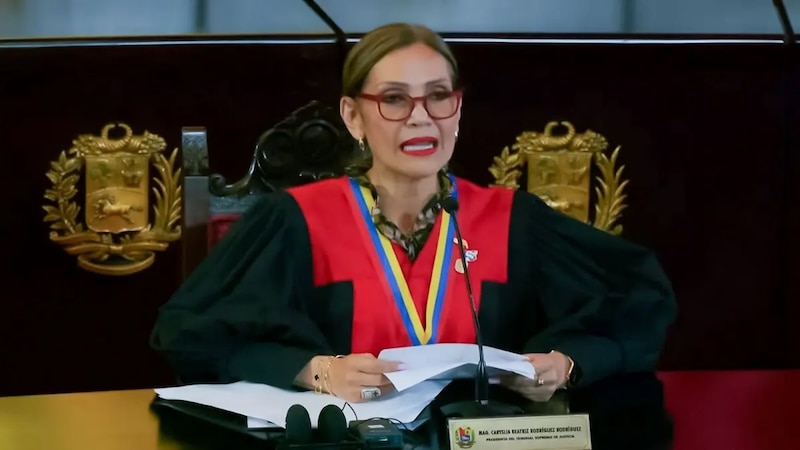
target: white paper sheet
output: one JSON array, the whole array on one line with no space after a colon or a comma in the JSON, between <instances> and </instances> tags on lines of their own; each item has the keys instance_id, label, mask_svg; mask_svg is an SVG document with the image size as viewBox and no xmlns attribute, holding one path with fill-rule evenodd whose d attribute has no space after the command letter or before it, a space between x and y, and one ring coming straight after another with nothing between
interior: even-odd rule
<instances>
[{"instance_id":1,"label":"white paper sheet","mask_svg":"<svg viewBox=\"0 0 800 450\"><path fill-rule=\"evenodd\" d=\"M445 380L449 381L462 378L472 378L475 374L479 354L477 345L471 344L445 343L437 344L387 349L380 353L379 359L383 359L402 362L405 366L403 370L385 374L398 391L403 391L427 380ZM489 376L493 378L504 372L511 372L531 379L535 378L535 371L533 366L525 356L491 347L484 346L484 354Z\"/></svg>"},{"instance_id":2,"label":"white paper sheet","mask_svg":"<svg viewBox=\"0 0 800 450\"><path fill-rule=\"evenodd\" d=\"M385 374L398 391L374 401L351 404L353 410L342 400L329 395L319 395L312 392L287 391L261 384L243 382L221 385L194 385L156 389L156 393L164 399L190 401L247 416L248 428L285 427L285 414L293 404L301 404L308 410L314 427L318 414L328 403L342 408L347 420L365 419L377 417L396 419L412 428L419 423L413 423L421 411L454 379L474 377L478 359L477 345L471 344L434 344L429 345L387 349L380 353L379 359L399 361L405 364L404 370ZM495 377L503 373L515 373L531 379L535 378L535 370L525 356L485 346L484 351L490 381L496 383Z\"/></svg>"},{"instance_id":3,"label":"white paper sheet","mask_svg":"<svg viewBox=\"0 0 800 450\"><path fill-rule=\"evenodd\" d=\"M247 427L251 429L256 428L278 428L278 426L272 422L251 417L247 417Z\"/></svg>"},{"instance_id":4,"label":"white paper sheet","mask_svg":"<svg viewBox=\"0 0 800 450\"><path fill-rule=\"evenodd\" d=\"M273 423L279 427L285 427L285 416L289 408L295 404L301 404L308 410L313 427L322 408L331 403L342 408L347 421L379 417L397 420L405 424L411 424L428 404L445 388L449 381L427 381L418 384L410 389L386 395L374 401L350 404L354 410L345 405L345 401L329 395L320 395L313 392L301 392L287 391L261 384L242 382L219 385L193 385L156 389L155 392L162 398L169 400L182 400L209 406L247 416L249 425L262 426L264 421Z\"/></svg>"}]
</instances>

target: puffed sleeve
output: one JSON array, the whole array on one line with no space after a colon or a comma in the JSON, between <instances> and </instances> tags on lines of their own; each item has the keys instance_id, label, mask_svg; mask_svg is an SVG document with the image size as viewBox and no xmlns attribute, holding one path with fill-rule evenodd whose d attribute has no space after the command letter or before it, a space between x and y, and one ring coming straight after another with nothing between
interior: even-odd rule
<instances>
[{"instance_id":1,"label":"puffed sleeve","mask_svg":"<svg viewBox=\"0 0 800 450\"><path fill-rule=\"evenodd\" d=\"M510 237L516 248L511 252L512 264L528 266L529 283L533 283L539 304L537 309L544 314L543 324L527 342L523 351L531 353L560 351L573 359L581 375L578 385L584 385L616 373L651 371L655 369L668 329L677 314L677 308L671 284L652 251L578 221L549 207L535 195L518 190L513 201Z\"/></svg>"},{"instance_id":2,"label":"puffed sleeve","mask_svg":"<svg viewBox=\"0 0 800 450\"><path fill-rule=\"evenodd\" d=\"M248 209L166 304L161 307L151 336L151 346L162 353L172 365L182 383L224 383L242 380L267 384L286 389L291 388L295 377L314 355L331 353L325 338L308 313L305 306L312 292L311 253L307 227L299 206L289 194L283 191L266 195Z\"/></svg>"}]
</instances>

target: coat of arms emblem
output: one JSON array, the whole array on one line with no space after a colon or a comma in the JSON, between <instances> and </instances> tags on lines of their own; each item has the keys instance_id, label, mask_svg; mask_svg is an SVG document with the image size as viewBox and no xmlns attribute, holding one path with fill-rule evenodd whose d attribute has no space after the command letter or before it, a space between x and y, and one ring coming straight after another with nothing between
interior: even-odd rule
<instances>
[{"instance_id":1,"label":"coat of arms emblem","mask_svg":"<svg viewBox=\"0 0 800 450\"><path fill-rule=\"evenodd\" d=\"M548 122L543 132L526 131L520 134L511 148L505 147L489 169L495 179L495 185L515 189L519 188L519 180L522 175L520 168L527 164L527 190L538 196L552 208L612 234L620 234L623 226L618 223L625 205L624 189L629 181L621 179L624 167L615 168L620 148L616 148L609 157L603 153L609 147L605 137L591 130L579 134L570 122ZM593 197L591 186L592 172L593 166L598 173ZM555 134L557 128L564 129L563 133ZM594 214L593 221L589 214L593 208ZM594 208L590 206L594 199Z\"/></svg>"},{"instance_id":2,"label":"coat of arms emblem","mask_svg":"<svg viewBox=\"0 0 800 450\"><path fill-rule=\"evenodd\" d=\"M78 265L86 270L105 275L128 275L144 270L154 262L155 252L167 249L168 243L181 238L180 219L182 203L181 168L175 169L178 148L167 158L163 153L166 147L165 139L146 131L136 136L127 124L109 124L103 128L100 135L78 135L69 151L62 151L46 175L53 185L45 193L45 222L50 223L50 239L64 248L68 254L77 256ZM152 223L150 215L151 191L154 201ZM151 164L158 175L150 179ZM119 132L117 138L109 135L114 131ZM82 200L77 195L82 190L84 194Z\"/></svg>"},{"instance_id":3,"label":"coat of arms emblem","mask_svg":"<svg viewBox=\"0 0 800 450\"><path fill-rule=\"evenodd\" d=\"M475 434L471 427L458 427L454 433L454 439L457 446L461 448L469 448L473 446L476 442L475 438Z\"/></svg>"}]
</instances>

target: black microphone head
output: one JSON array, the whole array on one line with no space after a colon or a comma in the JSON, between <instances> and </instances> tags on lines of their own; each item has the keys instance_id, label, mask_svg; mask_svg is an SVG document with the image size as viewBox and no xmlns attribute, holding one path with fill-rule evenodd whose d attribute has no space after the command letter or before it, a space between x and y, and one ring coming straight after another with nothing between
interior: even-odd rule
<instances>
[{"instance_id":1,"label":"black microphone head","mask_svg":"<svg viewBox=\"0 0 800 450\"><path fill-rule=\"evenodd\" d=\"M320 412L318 419L317 428L322 443L335 443L345 441L348 433L347 422L343 412L339 407L329 404L324 407Z\"/></svg>"},{"instance_id":2,"label":"black microphone head","mask_svg":"<svg viewBox=\"0 0 800 450\"><path fill-rule=\"evenodd\" d=\"M308 444L312 442L312 428L309 414L304 406L297 404L293 404L288 410L286 415L285 438L287 442L298 444Z\"/></svg>"},{"instance_id":3,"label":"black microphone head","mask_svg":"<svg viewBox=\"0 0 800 450\"><path fill-rule=\"evenodd\" d=\"M458 210L459 206L458 200L454 197L451 194L442 199L441 204L442 208L448 213L452 215Z\"/></svg>"}]
</instances>

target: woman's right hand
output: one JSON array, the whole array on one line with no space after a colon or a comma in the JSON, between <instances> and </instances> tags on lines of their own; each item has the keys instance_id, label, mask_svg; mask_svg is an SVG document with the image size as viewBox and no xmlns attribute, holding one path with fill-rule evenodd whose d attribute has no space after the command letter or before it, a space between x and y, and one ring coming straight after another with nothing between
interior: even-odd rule
<instances>
[{"instance_id":1,"label":"woman's right hand","mask_svg":"<svg viewBox=\"0 0 800 450\"><path fill-rule=\"evenodd\" d=\"M328 370L328 381L331 394L352 403L362 402L362 388L379 388L383 396L394 389L391 383L384 374L388 372L393 372L401 369L401 362L376 359L372 354L353 354L332 359Z\"/></svg>"}]
</instances>

